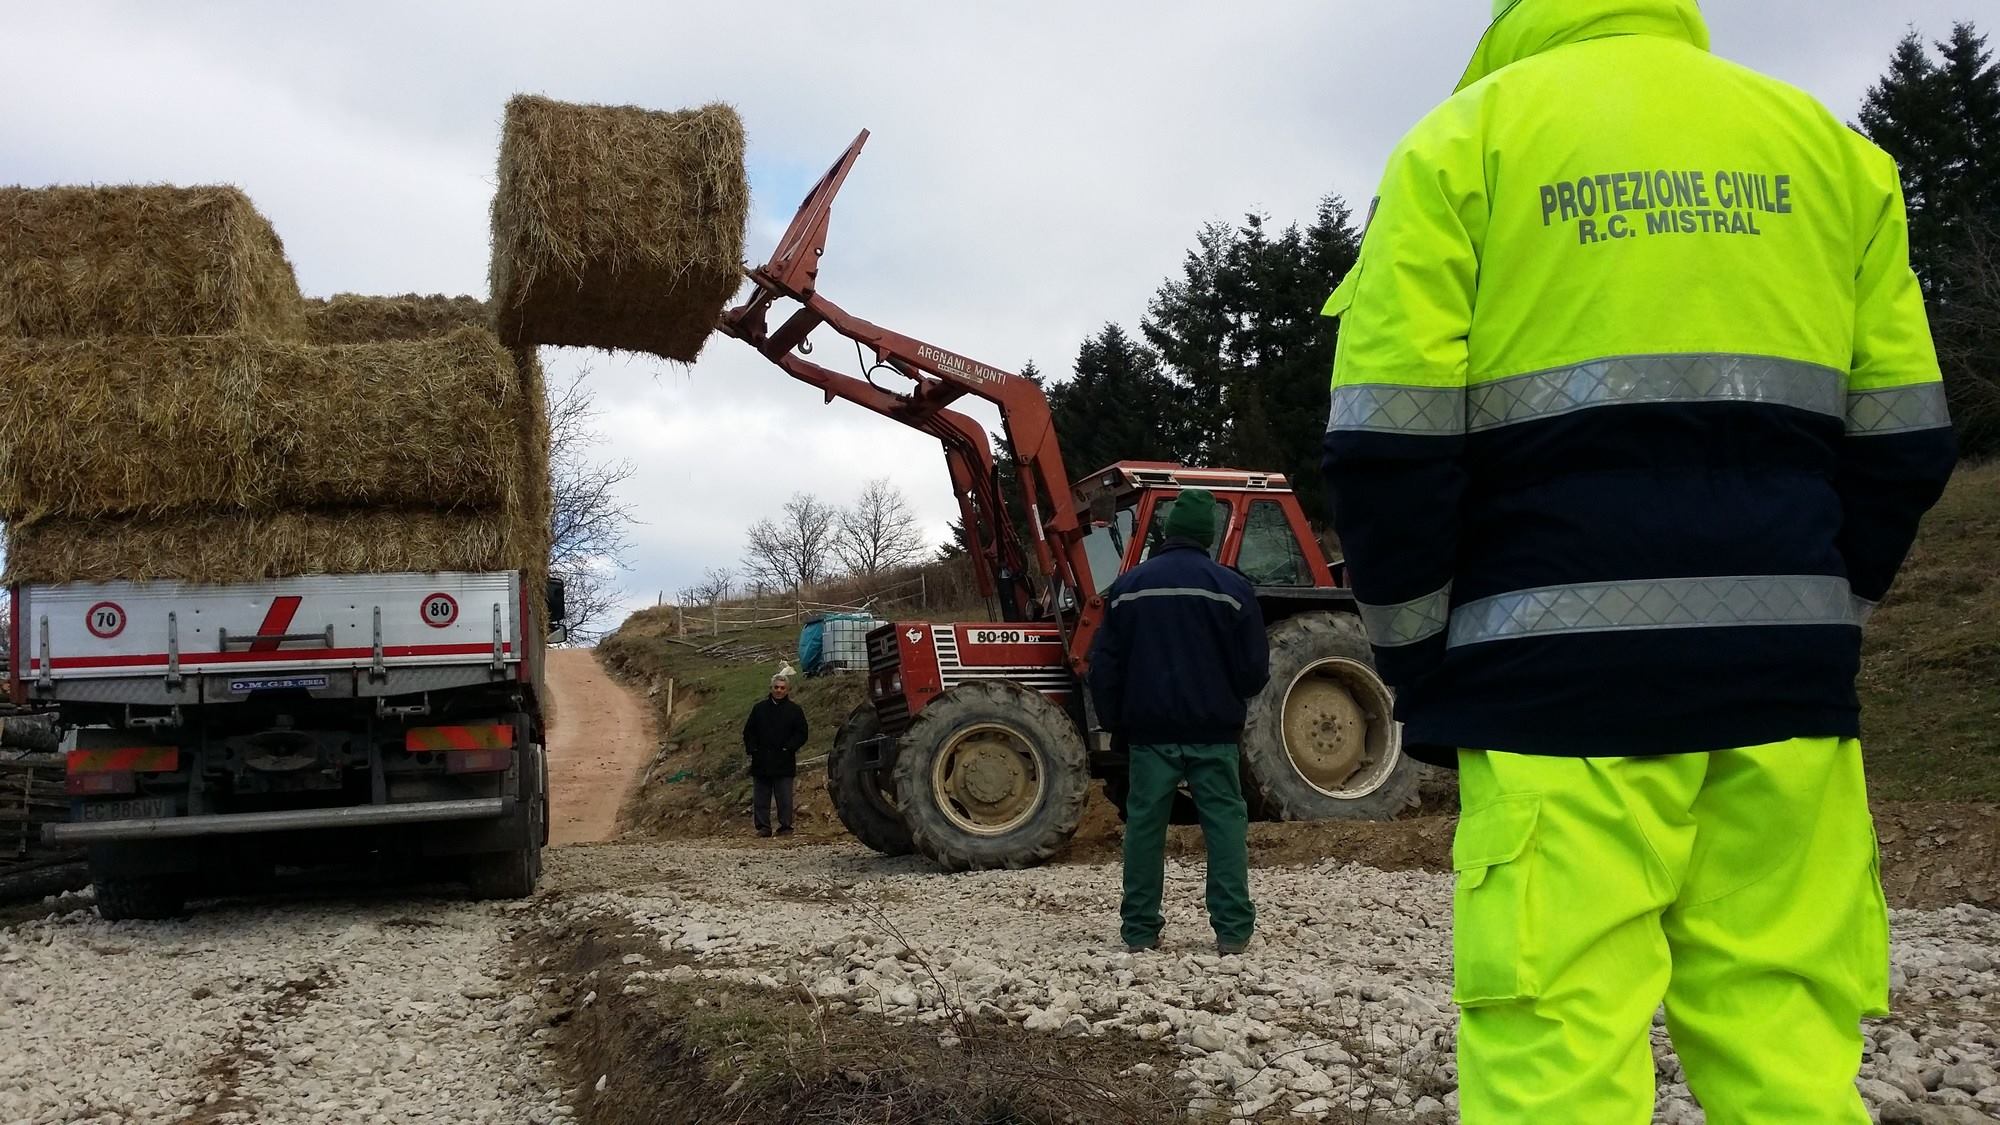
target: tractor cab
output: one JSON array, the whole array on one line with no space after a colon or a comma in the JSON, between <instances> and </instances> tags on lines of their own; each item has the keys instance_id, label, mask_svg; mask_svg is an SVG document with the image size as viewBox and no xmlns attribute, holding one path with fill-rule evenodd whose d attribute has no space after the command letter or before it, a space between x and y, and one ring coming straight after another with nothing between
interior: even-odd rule
<instances>
[{"instance_id":1,"label":"tractor cab","mask_svg":"<svg viewBox=\"0 0 2000 1125\"><path fill-rule=\"evenodd\" d=\"M1257 588L1332 588L1338 583L1285 476L1231 469L1193 469L1169 463L1121 461L1083 479L1075 488L1077 506L1089 523L1083 544L1089 561L1091 592L1101 596L1119 575L1148 558L1164 539L1162 527L1181 490L1202 487L1214 493L1218 508L1216 539L1209 544L1210 555L1223 565L1234 567Z\"/></svg>"}]
</instances>

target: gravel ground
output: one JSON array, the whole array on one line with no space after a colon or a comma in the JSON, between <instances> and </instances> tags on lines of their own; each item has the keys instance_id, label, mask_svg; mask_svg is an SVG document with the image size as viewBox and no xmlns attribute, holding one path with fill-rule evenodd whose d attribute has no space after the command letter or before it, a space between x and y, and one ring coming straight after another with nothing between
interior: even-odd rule
<instances>
[{"instance_id":1,"label":"gravel ground","mask_svg":"<svg viewBox=\"0 0 2000 1125\"><path fill-rule=\"evenodd\" d=\"M342 1123L550 1122L568 1118L535 1036L536 1001L504 964L509 908L438 899L337 900L210 907L186 921L112 924L98 920L86 897L68 896L46 918L0 929L0 1121L12 1123Z\"/></svg>"},{"instance_id":2,"label":"gravel ground","mask_svg":"<svg viewBox=\"0 0 2000 1125\"><path fill-rule=\"evenodd\" d=\"M836 1010L874 1011L902 1020L938 1021L952 1005L1058 1036L1128 1035L1172 1044L1200 1108L1231 1108L1243 1115L1370 1110L1387 1120L1443 1121L1454 1111L1453 1010L1448 1001L1450 877L1422 872L1386 872L1339 862L1253 871L1260 937L1242 957L1216 958L1201 910L1199 866L1170 865L1165 950L1133 956L1114 943L1118 869L1108 864L941 876L912 861L883 860L852 845L799 848L631 847L569 852L579 884L599 887L545 906L550 925L609 919L655 935L676 966L638 966L625 987L645 988L648 977L805 989ZM1999 1119L2000 971L1994 912L1959 907L1894 913L1895 1017L1871 1024L1861 1088L1884 1122L1952 1123ZM1662 1028L1654 1028L1662 1094L1656 1122L1700 1122Z\"/></svg>"}]
</instances>

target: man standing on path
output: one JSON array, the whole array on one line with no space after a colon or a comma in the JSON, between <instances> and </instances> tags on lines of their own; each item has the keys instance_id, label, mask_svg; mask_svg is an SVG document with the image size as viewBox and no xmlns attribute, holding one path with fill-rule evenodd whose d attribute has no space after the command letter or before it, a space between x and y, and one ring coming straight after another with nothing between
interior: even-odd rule
<instances>
[{"instance_id":1,"label":"man standing on path","mask_svg":"<svg viewBox=\"0 0 2000 1125\"><path fill-rule=\"evenodd\" d=\"M743 740L753 782L753 823L758 837L772 836L771 806L775 796L778 836L793 834L796 756L808 739L808 723L802 708L789 698L789 668L782 668L770 681L769 696L754 705L743 727Z\"/></svg>"},{"instance_id":2,"label":"man standing on path","mask_svg":"<svg viewBox=\"0 0 2000 1125\"><path fill-rule=\"evenodd\" d=\"M1178 495L1164 519L1164 541L1152 557L1118 579L1106 594L1107 610L1092 645L1088 682L1100 725L1129 747L1129 780L1126 803L1122 939L1134 951L1157 948L1161 931L1166 831L1177 788L1185 780L1196 805L1207 851L1207 908L1220 954L1241 953L1253 934L1255 914L1248 890L1247 811L1241 789L1238 746L1248 700L1268 679L1268 649L1260 609L1248 580L1207 557L1216 529L1216 502L1209 491L1189 488Z\"/></svg>"},{"instance_id":3,"label":"man standing on path","mask_svg":"<svg viewBox=\"0 0 2000 1125\"><path fill-rule=\"evenodd\" d=\"M1803 92L1715 58L1694 0L1501 0L1457 93L1416 126L1392 154L1357 265L1326 305L1341 319L1325 465L1353 584L1412 752L1461 770L1453 940L1461 1109L1465 1123L1645 1123L1654 1105L1650 1020L1662 1000L1676 1051L1712 1125L1868 1122L1855 1087L1863 1017L1887 1010L1887 922L1862 768L1855 680L1865 615L1885 594L1955 459L1940 376L1910 255L1896 167Z\"/></svg>"}]
</instances>

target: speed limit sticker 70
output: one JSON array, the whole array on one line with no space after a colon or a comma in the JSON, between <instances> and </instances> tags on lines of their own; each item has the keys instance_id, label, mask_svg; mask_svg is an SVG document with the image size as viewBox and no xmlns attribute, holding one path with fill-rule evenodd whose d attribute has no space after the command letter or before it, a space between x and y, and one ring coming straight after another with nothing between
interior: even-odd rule
<instances>
[{"instance_id":1,"label":"speed limit sticker 70","mask_svg":"<svg viewBox=\"0 0 2000 1125\"><path fill-rule=\"evenodd\" d=\"M126 624L127 616L121 606L114 602L106 601L97 603L89 608L86 615L86 625L89 632L98 639L112 639L121 634Z\"/></svg>"},{"instance_id":2,"label":"speed limit sticker 70","mask_svg":"<svg viewBox=\"0 0 2000 1125\"><path fill-rule=\"evenodd\" d=\"M454 623L459 613L458 603L450 594L438 592L427 596L422 603L421 614L424 621L427 625L437 628L447 627Z\"/></svg>"}]
</instances>

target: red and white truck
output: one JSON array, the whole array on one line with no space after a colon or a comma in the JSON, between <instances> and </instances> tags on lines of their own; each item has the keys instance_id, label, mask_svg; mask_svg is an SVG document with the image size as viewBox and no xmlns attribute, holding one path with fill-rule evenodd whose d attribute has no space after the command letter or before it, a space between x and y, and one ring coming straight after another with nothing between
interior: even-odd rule
<instances>
[{"instance_id":1,"label":"red and white truck","mask_svg":"<svg viewBox=\"0 0 2000 1125\"><path fill-rule=\"evenodd\" d=\"M521 897L534 890L549 823L541 687L546 621L562 621L561 585L536 589L522 572L311 576L217 585L154 581L13 586L11 691L16 704L54 711L64 734L69 820L45 829L50 840L85 846L100 913L108 918L161 917L179 912L191 894L261 881L280 867L367 864L392 874L466 880L480 897Z\"/></svg>"}]
</instances>

